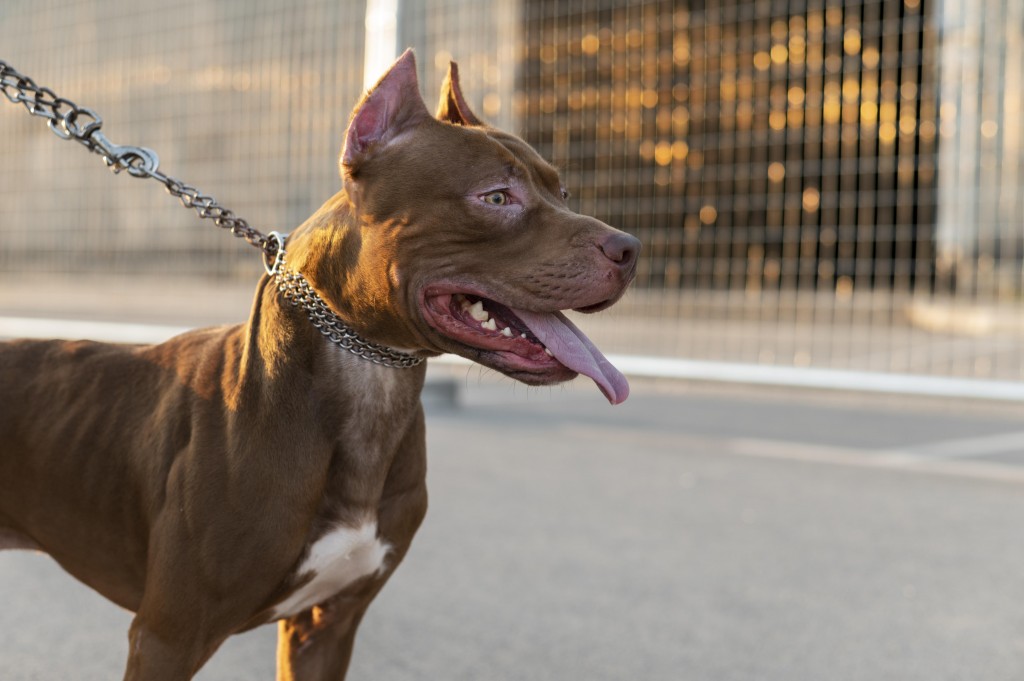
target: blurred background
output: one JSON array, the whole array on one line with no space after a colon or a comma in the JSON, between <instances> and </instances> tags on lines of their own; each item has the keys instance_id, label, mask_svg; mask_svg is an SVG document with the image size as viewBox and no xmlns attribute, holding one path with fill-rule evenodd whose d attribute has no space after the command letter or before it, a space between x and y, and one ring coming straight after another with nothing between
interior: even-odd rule
<instances>
[{"instance_id":1,"label":"blurred background","mask_svg":"<svg viewBox=\"0 0 1024 681\"><path fill-rule=\"evenodd\" d=\"M349 110L404 46L416 48L424 97L433 105L450 59L458 60L470 104L489 122L518 133L561 168L575 208L639 236L645 245L634 292L610 313L585 320L606 351L633 356L1021 381L1024 366L1024 5L1013 0L766 0L716 2L583 0L261 1L9 0L0 5L0 45L12 66L103 117L106 136L117 143L151 147L160 154L162 170L206 191L262 230L292 230L338 189L337 159ZM74 292L120 290L207 280L248 291L260 268L253 250L197 220L154 184L110 177L91 154L56 139L42 122L9 105L0 116L0 280L8 298L23 296L27 281L65 297L61 282Z\"/></svg>"}]
</instances>

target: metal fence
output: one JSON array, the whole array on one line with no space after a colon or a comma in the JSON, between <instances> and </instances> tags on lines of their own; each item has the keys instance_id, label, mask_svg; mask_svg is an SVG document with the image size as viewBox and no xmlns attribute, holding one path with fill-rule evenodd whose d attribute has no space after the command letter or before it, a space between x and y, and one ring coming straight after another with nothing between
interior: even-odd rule
<instances>
[{"instance_id":1,"label":"metal fence","mask_svg":"<svg viewBox=\"0 0 1024 681\"><path fill-rule=\"evenodd\" d=\"M761 0L708 3L664 0L502 0L490 4L463 0L388 2L397 24L396 45L416 47L425 97L432 103L449 58L459 59L472 105L486 118L520 134L561 167L577 208L638 235L646 245L635 291L610 312L583 321L607 349L621 353L781 365L1021 380L1024 374L1024 5L1015 0ZM71 99L102 112L111 140L155 148L166 170L202 188L261 228L289 230L338 189L336 158L349 111L361 91L367 43L385 39L366 29L367 1L178 0L164 3L117 0L38 0L0 4L0 57ZM251 280L259 267L250 250L202 225L147 183L109 177L91 156L54 138L42 125L6 103L0 117L0 286L17 286L15 275L39 272L57 280L98 272L131 280L171 273Z\"/></svg>"}]
</instances>

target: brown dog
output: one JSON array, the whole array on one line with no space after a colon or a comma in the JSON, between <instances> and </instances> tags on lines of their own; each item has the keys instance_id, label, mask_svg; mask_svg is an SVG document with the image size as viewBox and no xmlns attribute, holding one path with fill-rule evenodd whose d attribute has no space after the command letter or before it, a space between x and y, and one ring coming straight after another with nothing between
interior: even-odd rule
<instances>
[{"instance_id":1,"label":"brown dog","mask_svg":"<svg viewBox=\"0 0 1024 681\"><path fill-rule=\"evenodd\" d=\"M18 341L0 345L0 548L43 549L79 580L134 612L125 679L157 681L188 680L230 634L279 619L278 679L339 680L346 673L356 628L367 606L403 558L426 510L424 419L419 397L426 372L419 359L454 352L530 384L552 384L585 373L616 403L626 398L627 382L558 310L597 311L617 301L633 276L640 242L595 220L569 211L557 172L520 139L482 124L465 105L453 63L435 119L419 97L413 55L407 51L361 102L351 117L341 164L344 187L289 238L282 271L261 281L246 325L194 331L157 346L124 347L90 342Z\"/></svg>"}]
</instances>

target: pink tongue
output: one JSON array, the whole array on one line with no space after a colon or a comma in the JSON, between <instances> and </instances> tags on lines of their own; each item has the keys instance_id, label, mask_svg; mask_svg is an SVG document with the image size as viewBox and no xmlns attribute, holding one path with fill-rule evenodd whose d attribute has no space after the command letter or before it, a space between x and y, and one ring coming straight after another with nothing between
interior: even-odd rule
<instances>
[{"instance_id":1,"label":"pink tongue","mask_svg":"<svg viewBox=\"0 0 1024 681\"><path fill-rule=\"evenodd\" d=\"M611 404L619 404L629 396L629 386L627 380L603 355L597 347L562 313L538 313L519 310L512 310L563 365L594 380Z\"/></svg>"}]
</instances>

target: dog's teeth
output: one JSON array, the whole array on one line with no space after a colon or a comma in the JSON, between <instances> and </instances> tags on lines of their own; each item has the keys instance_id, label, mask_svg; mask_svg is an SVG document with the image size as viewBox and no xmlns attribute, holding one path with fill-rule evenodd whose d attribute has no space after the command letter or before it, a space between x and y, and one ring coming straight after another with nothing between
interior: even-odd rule
<instances>
[{"instance_id":1,"label":"dog's teeth","mask_svg":"<svg viewBox=\"0 0 1024 681\"><path fill-rule=\"evenodd\" d=\"M520 337L523 339L527 339L527 335L524 333L522 333Z\"/></svg>"},{"instance_id":2,"label":"dog's teeth","mask_svg":"<svg viewBox=\"0 0 1024 681\"><path fill-rule=\"evenodd\" d=\"M513 333L509 327L506 327L501 330L501 332L503 336L511 338L513 335Z\"/></svg>"},{"instance_id":3,"label":"dog's teeth","mask_svg":"<svg viewBox=\"0 0 1024 681\"><path fill-rule=\"evenodd\" d=\"M481 327L487 330L493 331L497 331L496 321L493 319L488 319L481 323Z\"/></svg>"},{"instance_id":4,"label":"dog's teeth","mask_svg":"<svg viewBox=\"0 0 1024 681\"><path fill-rule=\"evenodd\" d=\"M477 321L484 322L488 320L490 316L488 312L483 307L482 301L477 301L470 306L468 310L473 319Z\"/></svg>"},{"instance_id":5,"label":"dog's teeth","mask_svg":"<svg viewBox=\"0 0 1024 681\"><path fill-rule=\"evenodd\" d=\"M553 357L553 353L547 348L545 346L544 350L547 355Z\"/></svg>"}]
</instances>

